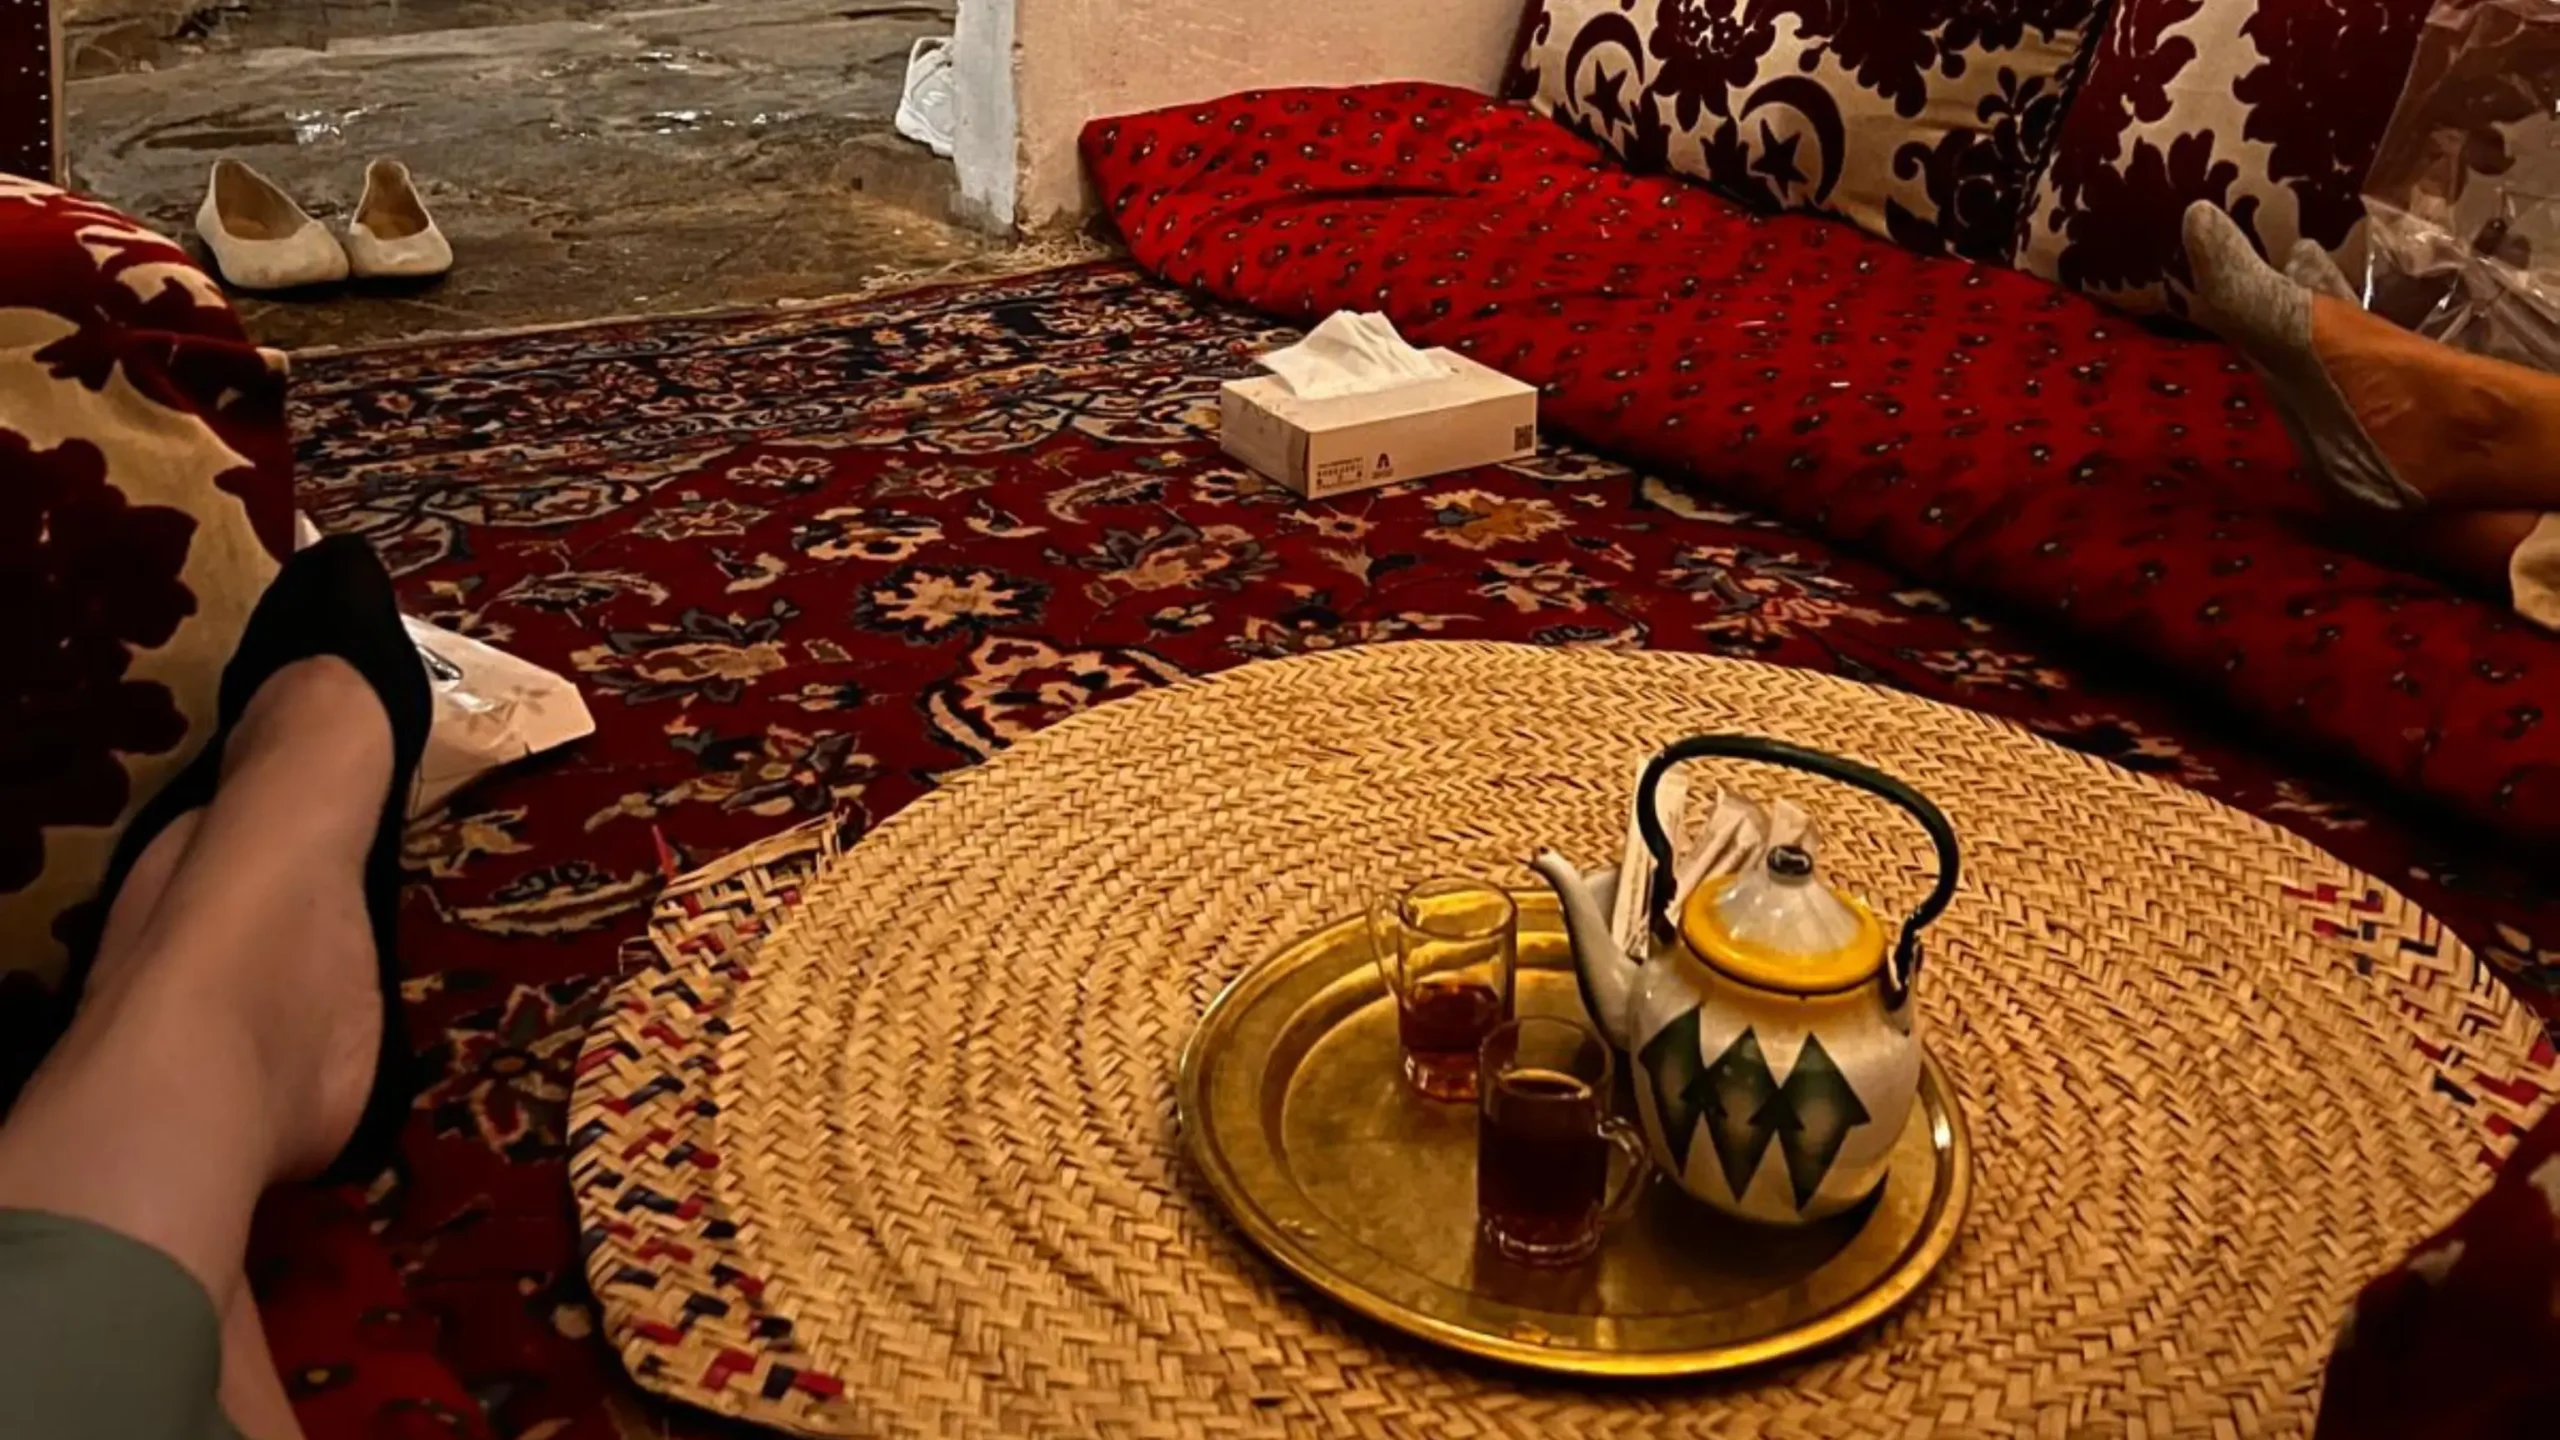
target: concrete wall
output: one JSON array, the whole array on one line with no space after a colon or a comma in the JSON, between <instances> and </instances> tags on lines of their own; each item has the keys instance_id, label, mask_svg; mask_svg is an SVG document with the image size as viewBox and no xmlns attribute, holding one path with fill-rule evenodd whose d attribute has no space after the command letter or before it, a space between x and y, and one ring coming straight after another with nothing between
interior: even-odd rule
<instances>
[{"instance_id":1,"label":"concrete wall","mask_svg":"<svg viewBox=\"0 0 2560 1440\"><path fill-rule=\"evenodd\" d=\"M960 196L954 211L960 220L983 229L1001 232L1013 229L1017 200L1020 152L1016 90L1016 0L960 0L951 52L955 85L954 158Z\"/></svg>"},{"instance_id":2,"label":"concrete wall","mask_svg":"<svg viewBox=\"0 0 2560 1440\"><path fill-rule=\"evenodd\" d=\"M1080 127L1090 118L1209 98L1253 87L1420 78L1492 91L1507 59L1524 0L962 0L955 66L964 104L958 159L964 196L977 216L1032 232L1072 226L1091 211L1075 147ZM1009 90L1012 130L1009 204L995 203L1005 190L1004 144L987 132L1004 117L969 113L998 107L982 91Z\"/></svg>"}]
</instances>

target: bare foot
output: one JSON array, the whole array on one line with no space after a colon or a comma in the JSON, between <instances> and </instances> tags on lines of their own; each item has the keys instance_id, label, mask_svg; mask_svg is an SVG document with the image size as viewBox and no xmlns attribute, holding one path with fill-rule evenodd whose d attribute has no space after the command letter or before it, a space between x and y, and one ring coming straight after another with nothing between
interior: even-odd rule
<instances>
[{"instance_id":1,"label":"bare foot","mask_svg":"<svg viewBox=\"0 0 2560 1440\"><path fill-rule=\"evenodd\" d=\"M391 719L362 672L335 657L284 664L239 705L209 803L147 844L108 919L114 953L85 987L71 1022L0 1126L0 1206L46 1211L122 1234L171 1258L201 1284L241 1356L225 1391L263 1440L294 1440L257 1368L272 1370L240 1272L255 1203L276 1182L322 1170L348 1142L374 1091L386 1021L368 890L380 897L396 883L395 860L380 848L396 767ZM423 676L403 675L384 652L389 683L416 682L393 696L410 731L423 729Z\"/></svg>"},{"instance_id":2,"label":"bare foot","mask_svg":"<svg viewBox=\"0 0 2560 1440\"><path fill-rule=\"evenodd\" d=\"M265 1080L262 1093L295 1098L291 1110L276 1116L279 1175L306 1176L324 1168L351 1136L372 1088L384 1017L363 870L392 777L391 731L380 702L354 668L330 656L284 666L256 691L227 742L214 799L195 826L181 867L131 942L157 988L184 996L220 996L243 1012Z\"/></svg>"},{"instance_id":3,"label":"bare foot","mask_svg":"<svg viewBox=\"0 0 2560 1440\"><path fill-rule=\"evenodd\" d=\"M120 982L125 958L159 905L169 883L204 815L199 809L178 814L146 845L113 899L100 940L90 985L111 987Z\"/></svg>"},{"instance_id":4,"label":"bare foot","mask_svg":"<svg viewBox=\"0 0 2560 1440\"><path fill-rule=\"evenodd\" d=\"M279 1047L301 1064L311 1107L290 1173L307 1176L325 1168L351 1136L371 1092L385 1017L372 929L363 887L365 859L379 825L392 777L392 736L388 719L369 684L345 661L323 656L286 665L258 689L229 741L212 814L247 836L292 835L291 845L277 845L317 883L307 884L297 937L269 945L269 956L289 962L258 981L279 1003L270 1018L286 1034Z\"/></svg>"},{"instance_id":5,"label":"bare foot","mask_svg":"<svg viewBox=\"0 0 2560 1440\"><path fill-rule=\"evenodd\" d=\"M2560 405L2560 379L2457 349L2407 331L2346 301L2321 296L2314 299L2311 336L2318 358L2371 440L2405 481L2436 507L2486 510L2560 510L2560 473L2553 468L2551 447L2560 434L2551 412Z\"/></svg>"}]
</instances>

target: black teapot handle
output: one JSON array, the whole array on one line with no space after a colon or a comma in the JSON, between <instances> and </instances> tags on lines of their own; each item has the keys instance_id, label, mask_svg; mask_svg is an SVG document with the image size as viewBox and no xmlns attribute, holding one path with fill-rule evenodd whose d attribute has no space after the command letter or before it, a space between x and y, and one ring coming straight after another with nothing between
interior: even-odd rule
<instances>
[{"instance_id":1,"label":"black teapot handle","mask_svg":"<svg viewBox=\"0 0 2560 1440\"><path fill-rule=\"evenodd\" d=\"M1700 758L1736 758L1760 761L1809 772L1863 789L1905 810L1928 833L1938 856L1938 875L1934 887L1903 924L1885 975L1887 1007L1898 1008L1908 995L1920 965L1919 932L1943 913L1959 881L1959 848L1950 822L1937 806L1907 784L1866 765L1816 750L1758 736L1723 734L1688 737L1665 748L1645 768L1637 788L1637 815L1641 836L1654 861L1646 912L1655 935L1670 933L1677 928L1670 911L1676 881L1669 837L1659 817L1656 796L1661 779L1678 763Z\"/></svg>"}]
</instances>

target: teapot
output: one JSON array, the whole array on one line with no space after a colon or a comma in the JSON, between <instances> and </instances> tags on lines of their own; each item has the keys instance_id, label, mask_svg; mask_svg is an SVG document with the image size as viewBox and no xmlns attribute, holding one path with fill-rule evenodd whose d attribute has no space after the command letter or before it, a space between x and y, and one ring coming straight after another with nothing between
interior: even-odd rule
<instances>
[{"instance_id":1,"label":"teapot","mask_svg":"<svg viewBox=\"0 0 2560 1440\"><path fill-rule=\"evenodd\" d=\"M1952 827L1938 807L1904 783L1855 761L1775 740L1735 734L1678 740L1651 759L1636 784L1636 832L1625 867L1584 875L1550 849L1531 862L1560 898L1584 1004L1596 1026L1625 1057L1654 1166L1708 1206L1746 1220L1784 1226L1808 1224L1857 1205L1881 1184L1917 1094L1922 1056L1912 996L1921 966L1920 932L1944 910L1959 880L1959 853ZM1938 855L1936 884L1887 946L1884 927L1866 905L1823 881L1808 848L1776 843L1734 872L1703 879L1678 900L1671 842L1656 798L1665 776L1680 762L1705 757L1749 758L1825 776L1871 792L1908 812L1928 834ZM1621 945L1610 921L1622 882L1645 886L1633 949Z\"/></svg>"}]
</instances>

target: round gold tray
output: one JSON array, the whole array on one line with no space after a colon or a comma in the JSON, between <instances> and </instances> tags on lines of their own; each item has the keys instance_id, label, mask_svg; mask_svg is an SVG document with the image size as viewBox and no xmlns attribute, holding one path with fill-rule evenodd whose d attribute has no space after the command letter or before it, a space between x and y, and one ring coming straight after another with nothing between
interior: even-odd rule
<instances>
[{"instance_id":1,"label":"round gold tray","mask_svg":"<svg viewBox=\"0 0 2560 1440\"><path fill-rule=\"evenodd\" d=\"M1299 940L1230 984L1211 1005L1182 1054L1177 1103L1186 1147L1209 1187L1247 1238L1294 1275L1367 1317L1463 1353L1547 1371L1590 1376L1692 1376L1767 1362L1831 1343L1879 1318L1912 1294L1948 1251L1964 1213L1972 1170L1964 1126L1934 1059L1877 1199L1832 1221L1790 1232L1724 1219L1656 1178L1592 1263L1566 1271L1524 1270L1475 1244L1474 1107L1428 1101L1400 1082L1395 1012L1355 918ZM1556 902L1547 892L1520 892L1519 1010L1584 1018Z\"/></svg>"}]
</instances>

